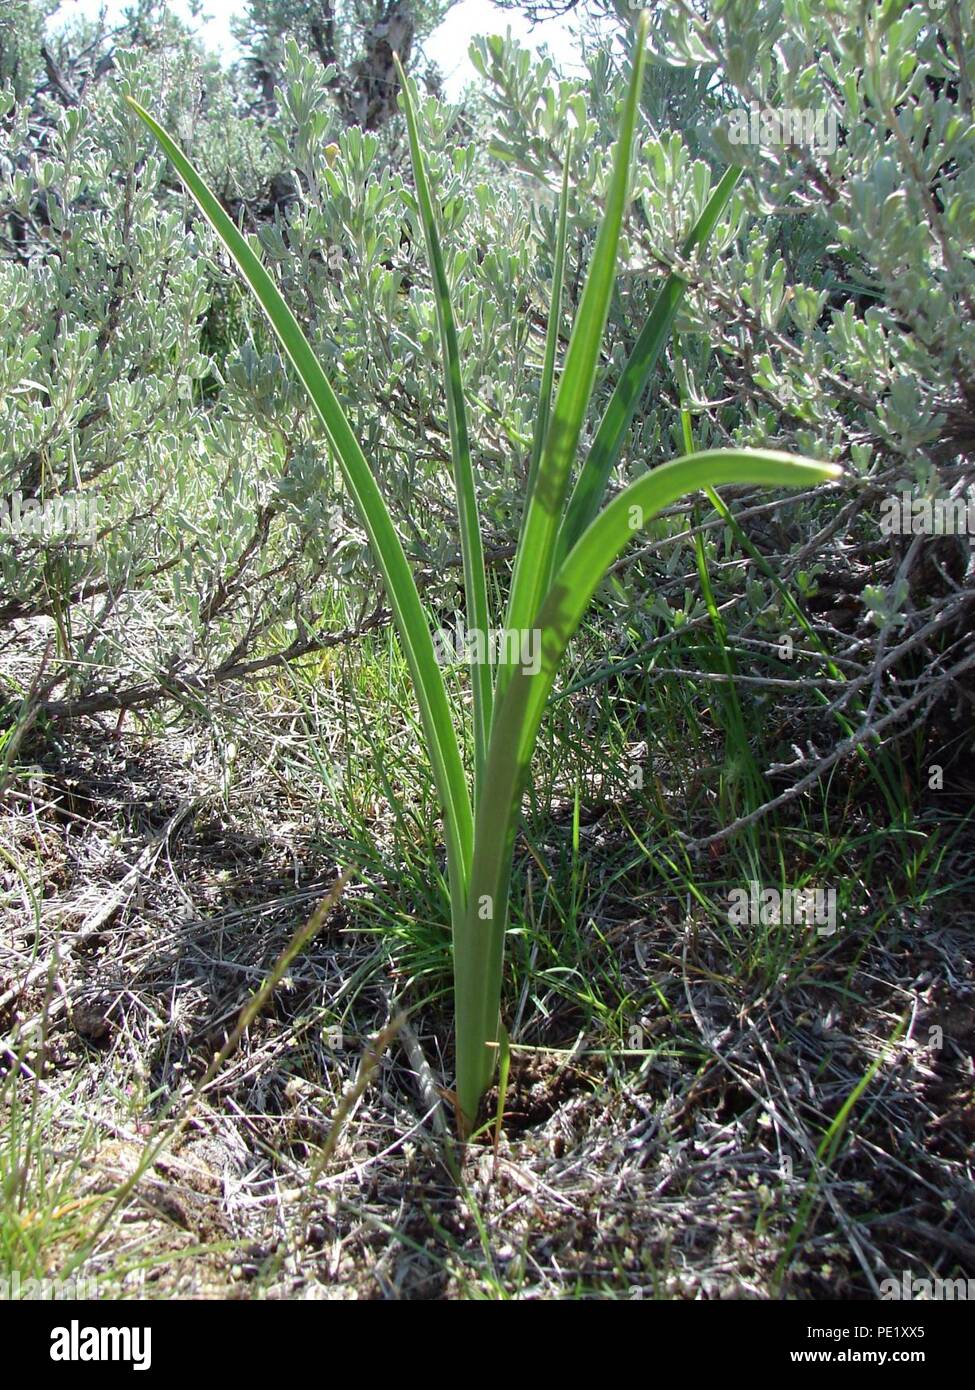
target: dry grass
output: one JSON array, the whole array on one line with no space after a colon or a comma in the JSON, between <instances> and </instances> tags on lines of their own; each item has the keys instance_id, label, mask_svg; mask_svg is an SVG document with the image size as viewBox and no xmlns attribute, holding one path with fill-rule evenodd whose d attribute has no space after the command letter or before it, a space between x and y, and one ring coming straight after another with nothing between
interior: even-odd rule
<instances>
[{"instance_id":1,"label":"dry grass","mask_svg":"<svg viewBox=\"0 0 975 1390\"><path fill-rule=\"evenodd\" d=\"M3 1259L28 1274L84 1273L118 1296L320 1298L865 1296L889 1275L975 1275L972 912L962 904L840 934L801 956L769 984L743 970L730 942L703 916L684 917L652 881L600 893L589 949L612 962L619 996L657 1000L642 1013L643 1045L622 1049L573 1010L523 1016L500 1150L478 1143L461 1156L461 1184L450 1175L436 1084L451 1078L446 1012L432 1004L414 1011L349 1109L329 1164L313 1177L340 1099L354 1083L363 1050L411 993L402 963L367 918L368 889L355 883L213 1081L198 1085L246 1003L337 875L329 833L313 806L245 756L231 791L204 733L110 737L92 724L38 755L42 779L11 789L2 816L4 917L0 967L7 1121ZM193 1101L184 1125L113 1212L168 1106L177 1117ZM853 1109L832 1163L814 1161L828 1127L874 1063L877 1072ZM959 843L941 872L969 875L972 851ZM36 915L23 880L39 891Z\"/></svg>"}]
</instances>

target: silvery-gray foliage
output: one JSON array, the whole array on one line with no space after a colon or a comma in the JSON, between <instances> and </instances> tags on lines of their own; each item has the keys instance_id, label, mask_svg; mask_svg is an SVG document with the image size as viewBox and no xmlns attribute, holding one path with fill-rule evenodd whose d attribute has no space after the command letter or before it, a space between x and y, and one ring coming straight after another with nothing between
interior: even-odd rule
<instances>
[{"instance_id":1,"label":"silvery-gray foliage","mask_svg":"<svg viewBox=\"0 0 975 1390\"><path fill-rule=\"evenodd\" d=\"M842 661L846 688L827 702L834 730L869 742L928 725L935 708L961 713L971 696L972 547L967 536L884 535L878 525L881 500L902 489L958 501L973 495L975 430L975 198L972 84L975 29L971 3L888 3L865 10L851 0L817 4L721 0L706 7L681 1L653 9L647 141L636 180L632 254L635 265L680 266L676 211L703 172L690 147L745 168L736 234L687 270L692 287L678 318L677 341L628 454L637 471L657 457L655 443L679 450L678 400L692 406L696 444L764 443L837 458L851 474L844 500L749 523L770 568L799 585L821 646ZM537 66L498 39L478 44L477 64L492 83L503 158L538 177L555 178L568 125ZM796 629L769 575L731 563L737 551L727 531L712 555L725 561L720 579L734 645ZM834 143L797 145L761 137L759 144L736 141L741 117L786 110L811 113L835 133ZM585 89L589 116L599 128L613 91L602 74L627 43L628 6L600 6L616 39L593 54ZM679 82L704 84L708 100L696 116L685 107L679 129L659 130L661 72L664 86L679 101ZM659 622L692 623L704 611L671 586L675 598L655 601L647 642L659 641ZM838 742L822 755L804 747L788 755L793 784L837 755ZM797 692L826 673L770 661L764 669L779 680L796 677ZM658 583L671 564L682 574L688 561L673 547L647 560ZM755 702L773 728L784 702L780 688ZM802 701L800 719L781 721L786 749L813 711ZM587 129L575 174L584 185L592 136ZM635 293L646 304L644 280Z\"/></svg>"},{"instance_id":2,"label":"silvery-gray foliage","mask_svg":"<svg viewBox=\"0 0 975 1390\"><path fill-rule=\"evenodd\" d=\"M0 294L5 310L0 340L0 492L95 494L101 519L97 544L0 538L1 617L18 635L25 689L50 645L37 695L52 711L114 709L159 698L204 699L211 684L384 620L372 564L307 407L258 317L176 182L118 100L126 90L160 115L261 250L323 357L438 606L454 604L457 553L434 309L399 121L374 132L349 123L348 90L283 4L249 10L273 50L273 102L255 104L251 72L224 73L157 4L140 30L101 36L89 30L43 46L42 4L17 3L0 35ZM765 445L837 459L853 476L844 495L765 511L742 522L765 567L747 558L726 526L706 534L732 645L748 648L768 676L796 682L799 724L813 712L800 693L823 667L798 670L775 659L772 642L796 626L768 569L797 585L818 640L848 676L822 727L885 736L924 720L944 694L968 689L972 565L967 541L883 537L876 525L881 498L901 486L950 494L970 484L975 421L972 51L975 39L971 0L914 5L888 0L863 21L859 3L723 1L658 7L620 282L597 395L605 401L666 270L679 269L690 282L673 345L635 422L616 484L680 450L678 403L691 406L696 446ZM518 531L555 243L555 196L570 130L573 134L566 323L576 302L606 184L629 30L626 6L613 5L583 72L564 78L509 40L478 40L472 53L483 84L455 108L430 95L420 111L458 321L489 554L502 564ZM664 522L603 600L618 622L604 652L580 650L581 664L657 649L705 614L686 579L694 563L683 515ZM732 144L733 114L753 106L829 110L839 127L835 150ZM685 260L679 247L729 158L747 169L725 222L704 252ZM785 697L761 693L755 705L781 721L784 748L796 739ZM803 748L789 775L800 780L817 759ZM415 8L416 30L426 32L437 7Z\"/></svg>"}]
</instances>

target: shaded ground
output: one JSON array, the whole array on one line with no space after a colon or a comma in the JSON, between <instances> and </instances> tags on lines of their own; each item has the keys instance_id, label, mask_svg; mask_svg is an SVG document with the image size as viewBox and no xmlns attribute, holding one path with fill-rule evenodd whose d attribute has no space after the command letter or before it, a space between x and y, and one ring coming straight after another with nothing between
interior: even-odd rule
<instances>
[{"instance_id":1,"label":"shaded ground","mask_svg":"<svg viewBox=\"0 0 975 1390\"><path fill-rule=\"evenodd\" d=\"M416 980L369 917L370 888L355 881L235 1052L201 1094L198 1082L248 999L336 877L328 833L310 807L245 759L232 787L203 734L112 738L94 727L38 751L35 781L17 783L3 810L0 1025L6 1037L3 1260L24 1275L56 1274L82 1255L78 1270L116 1295L413 1298L484 1296L846 1297L872 1294L885 1277L975 1277L973 920L970 902L942 898L937 911L889 912L782 953L783 968L769 978L704 914L688 913L644 870L601 886L597 861L615 832L601 821L582 836L592 866L582 947L601 988L616 992L601 1022L564 1001L542 1009L531 972L516 981L505 1012L519 1021L505 1132L496 1157L487 1138L466 1152L460 1189L445 1166L442 1129L452 1116L429 1098L451 1075L448 1014L434 1001L414 1011L345 1121L326 1171L312 1178L340 1098L353 1085L364 1048L401 1004L413 1005L446 981ZM184 1127L127 1196L117 1199L168 1106L177 1117L191 1103ZM971 845L957 839L938 872L962 880L972 875ZM606 1016L628 1020L615 1038Z\"/></svg>"}]
</instances>

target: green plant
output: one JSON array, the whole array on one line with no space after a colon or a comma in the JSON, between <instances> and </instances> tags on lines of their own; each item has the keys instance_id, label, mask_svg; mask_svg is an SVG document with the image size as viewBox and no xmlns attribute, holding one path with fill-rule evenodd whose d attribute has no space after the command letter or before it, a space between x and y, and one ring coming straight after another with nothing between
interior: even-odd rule
<instances>
[{"instance_id":1,"label":"green plant","mask_svg":"<svg viewBox=\"0 0 975 1390\"><path fill-rule=\"evenodd\" d=\"M598 584L632 537L664 508L701 487L728 484L803 486L839 476L836 466L772 451L732 449L690 454L642 475L598 512L625 433L669 330L684 287L679 277L670 276L612 396L596 439L570 498L571 473L592 392L614 283L642 79L647 20L644 14L637 26L629 81L606 206L554 399L549 405L561 311L561 284L557 274L549 313L543 407L537 415L528 493L503 632L539 635L540 658L530 671L506 642L493 680L486 652L472 653L474 792L472 799L428 620L402 543L358 439L304 333L261 260L175 142L140 104L126 98L170 158L184 184L246 278L315 406L379 565L413 681L444 820L453 933L457 1090L462 1130L469 1131L494 1068L500 1027L500 993L514 838L538 729L559 663ZM457 337L437 223L410 88L400 68L416 192L434 284L447 398L468 622L487 639L490 613ZM716 222L736 178L730 172L715 191L690 241L704 240ZM558 237L564 246L565 218Z\"/></svg>"}]
</instances>

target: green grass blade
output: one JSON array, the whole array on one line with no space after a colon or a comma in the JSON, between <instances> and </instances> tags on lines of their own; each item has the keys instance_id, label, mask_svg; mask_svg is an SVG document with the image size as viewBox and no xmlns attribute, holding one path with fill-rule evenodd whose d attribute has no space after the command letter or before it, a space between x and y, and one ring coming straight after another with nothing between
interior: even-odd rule
<instances>
[{"instance_id":1,"label":"green grass blade","mask_svg":"<svg viewBox=\"0 0 975 1390\"><path fill-rule=\"evenodd\" d=\"M457 1088L461 1110L471 1122L490 1079L496 1050L508 891L514 841L523 792L541 719L559 664L591 598L609 568L641 528L668 505L705 486L736 484L801 487L837 478L841 472L836 466L772 451L718 450L685 456L644 474L615 498L592 523L563 562L537 614L536 625L541 631L541 664L534 676L514 667L505 695L496 707L487 764L486 793L477 810L473 864L466 920L458 936L458 997L471 1005L471 1015L457 1018Z\"/></svg>"},{"instance_id":2,"label":"green grass blade","mask_svg":"<svg viewBox=\"0 0 975 1390\"><path fill-rule=\"evenodd\" d=\"M510 1062L511 1058L509 1037L503 1023L499 1023L499 1067L498 1100L495 1123L494 1140L494 1154L496 1163L498 1154L504 1115L504 1107L507 1093L510 1071Z\"/></svg>"},{"instance_id":3,"label":"green grass blade","mask_svg":"<svg viewBox=\"0 0 975 1390\"><path fill-rule=\"evenodd\" d=\"M552 286L540 394L539 408L533 435L533 444L526 496L530 498L533 492L548 431L551 408L556 356L561 320L567 228L568 180L572 146L571 132L567 141L564 161Z\"/></svg>"},{"instance_id":4,"label":"green grass blade","mask_svg":"<svg viewBox=\"0 0 975 1390\"><path fill-rule=\"evenodd\" d=\"M714 662L726 677L725 683L714 692L715 717L723 735L725 764L735 764L739 770L739 785L749 808L759 806L766 799L764 784L750 741L748 721L738 693L737 663L728 643L728 631L712 585L704 534L700 527L700 508L695 506L693 515L696 532L694 539L696 566L701 590L713 632L713 656L705 650L697 660L706 668ZM758 846L755 827L749 827L745 853L751 868L751 877L762 878L758 863ZM735 795L732 782L723 783L718 807L735 820L741 808L733 803ZM685 455L695 452L690 411L682 404L680 414ZM712 488L705 488L705 494L714 495Z\"/></svg>"},{"instance_id":5,"label":"green grass blade","mask_svg":"<svg viewBox=\"0 0 975 1390\"><path fill-rule=\"evenodd\" d=\"M641 12L635 38L632 74L625 102L606 206L571 337L535 485L531 495L513 575L507 618L508 630L529 630L551 576L555 542L578 442L593 389L599 353L615 279L618 245L627 197L632 146L641 90L648 16ZM495 698L500 699L512 668L499 664Z\"/></svg>"},{"instance_id":6,"label":"green grass blade","mask_svg":"<svg viewBox=\"0 0 975 1390\"><path fill-rule=\"evenodd\" d=\"M147 126L174 165L184 185L233 258L269 320L283 348L307 390L336 455L381 572L415 688L434 776L443 809L451 891L457 901L464 900L472 851L472 812L465 775L440 667L436 660L430 629L398 533L356 437L302 329L259 258L176 143L145 109L127 95L125 100Z\"/></svg>"},{"instance_id":7,"label":"green grass blade","mask_svg":"<svg viewBox=\"0 0 975 1390\"><path fill-rule=\"evenodd\" d=\"M445 380L449 429L464 576L467 627L487 635L490 623L482 540L471 455L458 342L441 245L417 123L411 86L397 56L393 55L401 85L417 197L432 276ZM473 695L475 770L475 806L480 792L493 704L493 681L488 662L471 660L469 669Z\"/></svg>"},{"instance_id":8,"label":"green grass blade","mask_svg":"<svg viewBox=\"0 0 975 1390\"><path fill-rule=\"evenodd\" d=\"M576 482L560 529L556 550L556 560L559 564L597 513L637 407L669 335L687 286L685 279L673 273L666 278L618 381L602 418L585 464ZM682 253L687 258L695 247L708 241L742 173L741 169L731 166L716 187L700 217L683 244Z\"/></svg>"}]
</instances>

